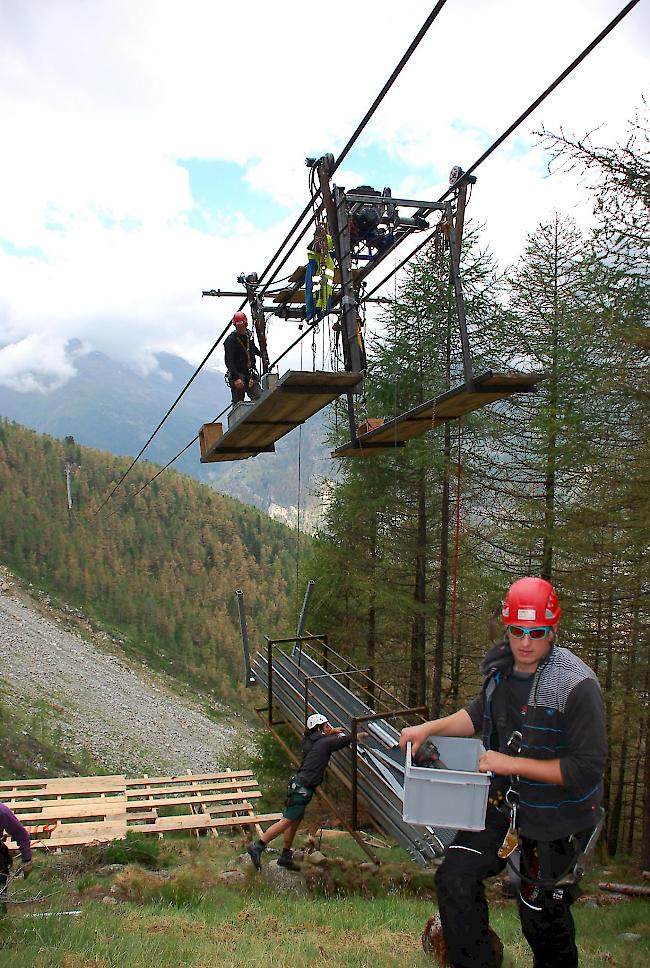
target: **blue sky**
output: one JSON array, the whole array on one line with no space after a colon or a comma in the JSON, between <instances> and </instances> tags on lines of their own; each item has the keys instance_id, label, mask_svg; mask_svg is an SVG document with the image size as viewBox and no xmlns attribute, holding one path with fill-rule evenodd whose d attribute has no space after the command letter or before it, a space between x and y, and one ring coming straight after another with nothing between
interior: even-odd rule
<instances>
[{"instance_id":1,"label":"blue sky","mask_svg":"<svg viewBox=\"0 0 650 968\"><path fill-rule=\"evenodd\" d=\"M247 179L248 166L226 161L193 158L178 160L178 165L188 171L190 188L194 206L189 213L189 226L200 231L211 233L227 225L228 221L242 215L258 228L267 229L281 221L288 213L288 207L277 202L262 192L252 189Z\"/></svg>"}]
</instances>

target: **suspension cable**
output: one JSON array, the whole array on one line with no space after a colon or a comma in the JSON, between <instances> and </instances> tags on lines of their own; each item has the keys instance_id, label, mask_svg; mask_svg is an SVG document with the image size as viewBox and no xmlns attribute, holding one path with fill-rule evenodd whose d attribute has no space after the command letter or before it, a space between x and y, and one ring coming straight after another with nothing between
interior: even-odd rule
<instances>
[{"instance_id":1,"label":"suspension cable","mask_svg":"<svg viewBox=\"0 0 650 968\"><path fill-rule=\"evenodd\" d=\"M637 4L640 0L630 0L625 6L597 36L519 116L483 153L470 167L462 177L472 174L536 109L572 72ZM369 292L368 297L373 295L390 279L394 272L398 271L427 245L435 232L435 228L406 258L379 283ZM456 187L452 185L440 198L438 202L443 202Z\"/></svg>"},{"instance_id":2,"label":"suspension cable","mask_svg":"<svg viewBox=\"0 0 650 968\"><path fill-rule=\"evenodd\" d=\"M203 367L211 355L224 337L230 326L230 321L224 329L184 387L177 396L175 400L130 465L119 480L115 485L105 500L93 514L94 517L103 509L118 489L139 459L149 444L161 428Z\"/></svg>"},{"instance_id":3,"label":"suspension cable","mask_svg":"<svg viewBox=\"0 0 650 968\"><path fill-rule=\"evenodd\" d=\"M445 4L448 0L439 0L429 15L364 117L357 127L339 155L332 171L336 171L378 108L395 81ZM107 504L144 452L223 338L229 327L230 323L213 345L190 379L126 471L94 514L98 514ZM311 198L260 276L261 281L280 254L306 215L310 212L318 195ZM278 266L262 292L262 296L277 275L308 230L316 217L313 211L311 217L287 254ZM245 298L239 309L243 309L247 302Z\"/></svg>"},{"instance_id":4,"label":"suspension cable","mask_svg":"<svg viewBox=\"0 0 650 968\"><path fill-rule=\"evenodd\" d=\"M354 144L374 115L389 91L448 0L439 0L436 4L368 110L342 150L336 158L332 174L338 169L351 150ZM267 266L260 277L261 280L303 219L314 205L320 195L318 188L294 224L279 250ZM314 214L304 228L299 238L276 271L276 274L285 263L314 220Z\"/></svg>"},{"instance_id":5,"label":"suspension cable","mask_svg":"<svg viewBox=\"0 0 650 968\"><path fill-rule=\"evenodd\" d=\"M630 0L594 39L482 154L461 177L472 174L537 108L609 34L628 13L638 4L640 0ZM377 97L335 162L333 173L338 168L392 86L394 82L447 1L439 0ZM95 514L102 510L140 457L223 337L229 325L217 340L138 455ZM426 238L368 293L366 299L370 297L429 243L435 232L435 228ZM313 205L316 197L312 197L277 251L263 271L264 276ZM276 276L312 223L314 216L312 211L312 216L283 262L275 270ZM195 436L151 481L186 451L199 438ZM269 367L275 366L306 334L307 330ZM452 184L438 200L441 204L454 189ZM135 493L140 493L146 485Z\"/></svg>"}]
</instances>

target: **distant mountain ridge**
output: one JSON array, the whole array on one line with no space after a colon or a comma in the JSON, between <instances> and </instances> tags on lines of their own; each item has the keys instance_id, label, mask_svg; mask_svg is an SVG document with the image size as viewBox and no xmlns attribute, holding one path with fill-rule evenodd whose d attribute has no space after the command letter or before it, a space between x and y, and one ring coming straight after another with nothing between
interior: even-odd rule
<instances>
[{"instance_id":1,"label":"distant mountain ridge","mask_svg":"<svg viewBox=\"0 0 650 968\"><path fill-rule=\"evenodd\" d=\"M72 435L78 444L134 458L195 370L183 359L168 353L155 354L160 367L145 376L97 351L72 356L76 374L62 386L43 391L20 392L0 384L0 415L42 433L61 438ZM278 443L276 453L238 462L204 465L200 464L198 441L173 464L176 469L288 523L295 524L300 506L302 525L314 525L320 502L313 492L319 477L332 477L334 469L329 457L329 448L322 443L326 428L326 417L319 415ZM230 403L230 393L222 375L205 369L201 371L145 452L142 459L164 465L196 435L200 425L213 419ZM298 453L300 447L300 485L298 481Z\"/></svg>"}]
</instances>

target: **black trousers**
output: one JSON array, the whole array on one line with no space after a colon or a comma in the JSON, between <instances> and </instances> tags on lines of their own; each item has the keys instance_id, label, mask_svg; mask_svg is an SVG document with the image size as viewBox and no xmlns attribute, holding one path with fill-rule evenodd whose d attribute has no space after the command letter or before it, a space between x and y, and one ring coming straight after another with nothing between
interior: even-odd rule
<instances>
[{"instance_id":1,"label":"black trousers","mask_svg":"<svg viewBox=\"0 0 650 968\"><path fill-rule=\"evenodd\" d=\"M252 401L259 399L262 394L260 383L254 378L250 378L250 384L246 387L238 388L231 386L232 405L233 405L243 401L246 394Z\"/></svg>"},{"instance_id":2,"label":"black trousers","mask_svg":"<svg viewBox=\"0 0 650 968\"><path fill-rule=\"evenodd\" d=\"M9 850L3 842L0 842L0 916L6 914L7 908L6 899L7 901L7 887L12 860Z\"/></svg>"},{"instance_id":3,"label":"black trousers","mask_svg":"<svg viewBox=\"0 0 650 968\"><path fill-rule=\"evenodd\" d=\"M489 916L483 881L502 872L507 862L499 858L498 853L508 826L507 817L488 805L485 830L478 832L460 832L450 846L436 877L439 908L446 946L448 963L456 968L499 968L493 960L492 947L488 932ZM579 892L574 888L559 889L532 887L524 882L519 900L519 913L523 932L534 954L534 968L575 968L578 964L574 924L569 907ZM522 873L535 879L550 879L564 872L571 862L572 847L567 840L543 843L523 839L522 844Z\"/></svg>"}]
</instances>

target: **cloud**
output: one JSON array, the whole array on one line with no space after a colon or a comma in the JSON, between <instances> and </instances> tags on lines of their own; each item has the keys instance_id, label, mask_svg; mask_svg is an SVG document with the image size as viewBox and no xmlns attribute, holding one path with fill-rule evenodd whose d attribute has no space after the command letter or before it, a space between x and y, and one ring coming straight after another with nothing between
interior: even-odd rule
<instances>
[{"instance_id":1,"label":"cloud","mask_svg":"<svg viewBox=\"0 0 650 968\"><path fill-rule=\"evenodd\" d=\"M0 349L0 383L19 392L45 391L55 389L66 383L76 372L72 359L66 351L66 341L56 338L48 338L41 334L33 334Z\"/></svg>"},{"instance_id":2,"label":"cloud","mask_svg":"<svg viewBox=\"0 0 650 968\"><path fill-rule=\"evenodd\" d=\"M0 157L0 206L4 247L0 249L2 292L0 381L23 389L68 379L73 369L64 348L72 336L144 371L156 364L154 353L167 349L195 363L203 357L240 301L200 299L203 288L234 288L237 274L262 269L308 199L305 155L340 151L429 12L419 0L381 1L371 9L331 0L326 20L306 15L304 4L285 0L280 8L254 0L230 5L191 0L181 8L171 0L99 0L89 5L70 0L23 0L0 9L0 121L5 149ZM576 5L562 1L450 0L336 176L345 185L366 183L365 164L374 163L378 183L385 163L400 190L435 198L443 191L452 164L468 166L619 9L621 0L592 0ZM622 138L625 122L639 102L647 71L648 10L641 4L481 169L471 205L472 218L486 223L487 237L503 265L515 259L528 232L556 207L589 221L585 191L569 176L546 177L546 158L531 132L542 124L582 133L603 123L602 140ZM236 166L243 192L217 177L208 202L194 194L186 159ZM274 321L270 332L272 356L296 336L295 324ZM301 246L281 274L293 269L304 256Z\"/></svg>"}]
</instances>

